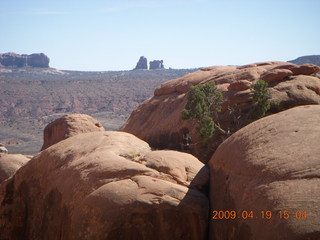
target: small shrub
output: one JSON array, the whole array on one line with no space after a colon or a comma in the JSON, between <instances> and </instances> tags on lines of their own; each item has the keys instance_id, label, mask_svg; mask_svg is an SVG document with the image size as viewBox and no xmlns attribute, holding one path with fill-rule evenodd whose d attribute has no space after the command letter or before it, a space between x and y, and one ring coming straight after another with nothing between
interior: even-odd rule
<instances>
[{"instance_id":1,"label":"small shrub","mask_svg":"<svg viewBox=\"0 0 320 240\"><path fill-rule=\"evenodd\" d=\"M265 81L261 80L258 80L256 83L251 86L251 90L253 91L253 100L255 105L253 110L252 113L252 117L255 118L259 118L263 117L270 108L270 102L268 101L271 97L271 95L268 89L268 85Z\"/></svg>"}]
</instances>

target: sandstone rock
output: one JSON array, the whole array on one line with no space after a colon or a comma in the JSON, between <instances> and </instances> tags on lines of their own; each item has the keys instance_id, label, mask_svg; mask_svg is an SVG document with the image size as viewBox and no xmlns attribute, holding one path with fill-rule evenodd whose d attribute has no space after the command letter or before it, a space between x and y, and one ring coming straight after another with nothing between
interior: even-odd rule
<instances>
[{"instance_id":1,"label":"sandstone rock","mask_svg":"<svg viewBox=\"0 0 320 240\"><path fill-rule=\"evenodd\" d=\"M267 72L261 76L261 79L269 83L271 82L280 81L281 81L288 77L293 75L293 72L291 70L287 69L274 69L272 70Z\"/></svg>"},{"instance_id":2,"label":"sandstone rock","mask_svg":"<svg viewBox=\"0 0 320 240\"><path fill-rule=\"evenodd\" d=\"M21 55L14 53L3 53L5 54L0 54L0 64L7 67L26 67L28 66L33 67L37 67L48 68L49 66L49 59L46 55L42 53L36 54L27 55L25 54Z\"/></svg>"},{"instance_id":3,"label":"sandstone rock","mask_svg":"<svg viewBox=\"0 0 320 240\"><path fill-rule=\"evenodd\" d=\"M320 92L320 79L312 76L299 75L297 76L292 76L290 80L281 82L269 89L272 96L271 103L276 106L273 107L280 110L284 110L296 106L301 105L316 104L320 104L319 100Z\"/></svg>"},{"instance_id":4,"label":"sandstone rock","mask_svg":"<svg viewBox=\"0 0 320 240\"><path fill-rule=\"evenodd\" d=\"M28 162L31 158L31 156L27 156L19 154L6 154L0 153L0 184L5 180L10 177L22 166Z\"/></svg>"},{"instance_id":5,"label":"sandstone rock","mask_svg":"<svg viewBox=\"0 0 320 240\"><path fill-rule=\"evenodd\" d=\"M250 89L246 89L248 90L238 91L231 91L233 90L227 91L224 95L227 99L228 97L228 106L234 106L243 103L250 103L252 100L252 94Z\"/></svg>"},{"instance_id":6,"label":"sandstone rock","mask_svg":"<svg viewBox=\"0 0 320 240\"><path fill-rule=\"evenodd\" d=\"M191 155L172 151L156 151L152 152L148 144L130 134L121 132L91 132L77 135L64 140L41 152L22 168L10 179L0 186L0 230L2 239L63 239L115 239L206 239L206 234L208 222L208 200L203 191L208 180L208 168Z\"/></svg>"},{"instance_id":7,"label":"sandstone rock","mask_svg":"<svg viewBox=\"0 0 320 240\"><path fill-rule=\"evenodd\" d=\"M135 68L135 70L142 69L148 69L148 63L147 58L146 58L143 56L141 56Z\"/></svg>"},{"instance_id":8,"label":"sandstone rock","mask_svg":"<svg viewBox=\"0 0 320 240\"><path fill-rule=\"evenodd\" d=\"M273 68L276 69L289 69L293 74L294 75L309 75L314 74L320 71L320 67L316 65L312 64L305 64L298 66L300 65L293 65L290 63L282 65Z\"/></svg>"},{"instance_id":9,"label":"sandstone rock","mask_svg":"<svg viewBox=\"0 0 320 240\"><path fill-rule=\"evenodd\" d=\"M288 239L320 239L320 225L319 221L320 209L320 200L319 196L320 186L319 158L320 152L319 144L320 128L320 106L301 106L270 116L261 119L252 123L238 131L221 144L209 162L210 172L210 189L211 211L236 211L238 215L235 220L210 220L210 239L257 239L262 240L273 239L277 240ZM242 211L253 212L254 218L243 219L241 215ZM273 216L269 219L261 219L263 216L261 211L271 211ZM308 217L299 219L305 210ZM289 218L283 217L284 211L288 211ZM282 211L282 217L278 214Z\"/></svg>"},{"instance_id":10,"label":"sandstone rock","mask_svg":"<svg viewBox=\"0 0 320 240\"><path fill-rule=\"evenodd\" d=\"M167 81L155 90L154 94L155 96L166 95L173 93L186 93L190 87L210 80L210 79L219 78L219 76L229 73L235 70L236 68L237 67L229 66L213 66L215 67L210 67L202 69L179 78ZM182 88L182 86L186 86L184 91L178 91L177 88Z\"/></svg>"},{"instance_id":11,"label":"sandstone rock","mask_svg":"<svg viewBox=\"0 0 320 240\"><path fill-rule=\"evenodd\" d=\"M153 60L155 61L150 61L150 70L155 69L164 69L164 67L163 60Z\"/></svg>"},{"instance_id":12,"label":"sandstone rock","mask_svg":"<svg viewBox=\"0 0 320 240\"><path fill-rule=\"evenodd\" d=\"M309 75L314 74L320 71L320 67L313 64L304 64L298 67L294 68L291 69L291 70L294 74L295 75Z\"/></svg>"},{"instance_id":13,"label":"sandstone rock","mask_svg":"<svg viewBox=\"0 0 320 240\"><path fill-rule=\"evenodd\" d=\"M181 120L181 112L185 107L187 100L187 94L191 86L208 82L213 81L222 92L225 100L222 107L222 112L217 114L222 128L232 133L247 124L253 121L250 117L249 113L252 109L253 104L252 99L252 93L249 88L250 85L262 78L270 82L269 87L272 97L270 101L272 106L271 113L278 112L298 105L315 104L320 104L320 79L314 76L296 75L295 69L302 69L303 67L291 63L281 62L265 62L263 63L256 63L238 67L234 66L220 66L208 67L179 78L166 82L156 89L153 97L140 104L122 128L122 130L133 134L146 141L153 147L160 149L168 149L183 150L183 140L185 134L189 134L191 140L189 152L205 162L209 160L214 150L227 136L218 133L212 141L211 152L208 151L209 147L204 147L199 144L200 140L193 123ZM314 66L308 66L304 73L309 75L311 70L316 71Z\"/></svg>"},{"instance_id":14,"label":"sandstone rock","mask_svg":"<svg viewBox=\"0 0 320 240\"><path fill-rule=\"evenodd\" d=\"M250 88L252 84L250 81L246 80L239 80L241 81L237 81L232 83L228 86L228 90L245 90L250 89Z\"/></svg>"},{"instance_id":15,"label":"sandstone rock","mask_svg":"<svg viewBox=\"0 0 320 240\"><path fill-rule=\"evenodd\" d=\"M60 141L78 134L83 133L101 131L105 131L104 127L95 119L88 115L84 114L69 114L71 115L66 115L48 124L44 130L44 142L41 151Z\"/></svg>"}]
</instances>

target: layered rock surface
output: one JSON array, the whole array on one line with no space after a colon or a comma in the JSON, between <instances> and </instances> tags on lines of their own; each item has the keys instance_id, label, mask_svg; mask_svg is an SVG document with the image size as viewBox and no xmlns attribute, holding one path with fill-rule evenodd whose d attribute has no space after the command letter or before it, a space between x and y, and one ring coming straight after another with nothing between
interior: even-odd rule
<instances>
[{"instance_id":1,"label":"layered rock surface","mask_svg":"<svg viewBox=\"0 0 320 240\"><path fill-rule=\"evenodd\" d=\"M221 144L209 162L210 172L210 198L212 211L237 211L236 219L211 220L210 230L211 234L210 239L218 240L227 239L257 239L261 240L274 239L278 240L305 239L320 239L320 200L319 196L320 188L320 150L319 146L320 134L320 106L301 106L261 119L252 123L238 131ZM243 219L242 211L253 212L253 218ZM272 211L272 216L269 220L261 211ZM306 212L306 219L301 213Z\"/></svg>"},{"instance_id":2,"label":"layered rock surface","mask_svg":"<svg viewBox=\"0 0 320 240\"><path fill-rule=\"evenodd\" d=\"M190 87L199 84L214 81L223 94L225 100L222 111L218 115L220 123L223 129L235 131L244 125L250 122L246 117L249 110L252 106L252 93L249 87L258 80L263 79L268 82L270 91L272 96L271 102L272 106L271 112L276 112L296 106L308 104L320 104L320 79L314 74L320 70L318 66L310 64L301 65L301 66L290 63L282 62L262 62L237 67L235 66L220 66L208 67L176 79L171 80L163 84L155 90L154 96L141 104L131 115L127 122L121 130L131 133L148 142L151 146L162 149L167 148L180 150L184 149L183 142L186 135L190 136L191 142L188 151L204 161L206 161L210 158L212 151L205 155L206 150L199 144L200 140L193 124L189 122L181 120L181 112L185 107L187 99L187 93ZM214 146L218 146L225 137L215 139Z\"/></svg>"},{"instance_id":3,"label":"layered rock surface","mask_svg":"<svg viewBox=\"0 0 320 240\"><path fill-rule=\"evenodd\" d=\"M208 168L191 155L172 151L152 151L147 143L128 133L110 132L101 132L81 133L61 141L44 150L23 167L10 179L0 186L0 231L2 240L39 239L168 239L205 239L207 232L209 207L205 190L208 179Z\"/></svg>"},{"instance_id":4,"label":"layered rock surface","mask_svg":"<svg viewBox=\"0 0 320 240\"><path fill-rule=\"evenodd\" d=\"M57 119L46 126L44 130L44 143L41 150L43 150L56 143L65 139L76 135L82 133L102 131L105 131L104 127L97 120L90 116L85 114L69 114Z\"/></svg>"}]
</instances>

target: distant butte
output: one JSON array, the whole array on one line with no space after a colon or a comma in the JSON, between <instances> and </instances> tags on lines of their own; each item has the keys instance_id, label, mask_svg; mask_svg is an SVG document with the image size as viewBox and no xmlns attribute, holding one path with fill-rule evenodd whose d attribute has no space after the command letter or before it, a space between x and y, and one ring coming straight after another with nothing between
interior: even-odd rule
<instances>
[{"instance_id":1,"label":"distant butte","mask_svg":"<svg viewBox=\"0 0 320 240\"><path fill-rule=\"evenodd\" d=\"M148 62L146 57L142 56L141 56L138 61L134 70L136 70L143 69L148 70ZM154 61L150 61L149 64L150 67L149 68L150 70L159 69L164 69L164 67L163 60L152 60Z\"/></svg>"},{"instance_id":2,"label":"distant butte","mask_svg":"<svg viewBox=\"0 0 320 240\"><path fill-rule=\"evenodd\" d=\"M148 69L148 65L147 58L143 56L142 55L139 59L139 61L138 61L136 66L134 70L144 69Z\"/></svg>"},{"instance_id":3,"label":"distant butte","mask_svg":"<svg viewBox=\"0 0 320 240\"><path fill-rule=\"evenodd\" d=\"M164 67L163 60L153 60L155 61L150 61L150 70L153 69L164 69Z\"/></svg>"}]
</instances>

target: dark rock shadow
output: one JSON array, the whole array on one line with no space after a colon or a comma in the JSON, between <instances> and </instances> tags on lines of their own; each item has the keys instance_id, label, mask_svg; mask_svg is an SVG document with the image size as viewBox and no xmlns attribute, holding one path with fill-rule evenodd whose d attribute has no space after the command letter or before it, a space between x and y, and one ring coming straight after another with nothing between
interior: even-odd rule
<instances>
[{"instance_id":1,"label":"dark rock shadow","mask_svg":"<svg viewBox=\"0 0 320 240\"><path fill-rule=\"evenodd\" d=\"M186 217L181 216L181 221L185 222L186 232L191 234L183 237L179 239L186 239L203 240L208 239L209 233L209 220L210 216L209 212L210 208L208 195L209 191L209 169L207 166L203 166L191 182L188 190L185 196L181 201L179 205L177 211L180 207L182 212L183 211Z\"/></svg>"}]
</instances>

